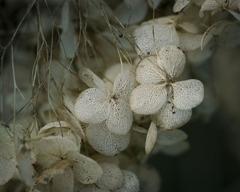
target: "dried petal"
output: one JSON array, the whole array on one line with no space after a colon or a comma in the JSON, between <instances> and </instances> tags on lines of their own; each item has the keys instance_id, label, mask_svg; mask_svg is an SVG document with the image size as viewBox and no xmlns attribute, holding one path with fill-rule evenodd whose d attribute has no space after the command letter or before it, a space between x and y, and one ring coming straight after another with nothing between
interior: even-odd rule
<instances>
[{"instance_id":1,"label":"dried petal","mask_svg":"<svg viewBox=\"0 0 240 192\"><path fill-rule=\"evenodd\" d=\"M201 7L200 12L199 11L200 16L203 16L203 12L206 11L215 10L221 8L220 4L219 4L214 0L206 0Z\"/></svg>"},{"instance_id":2,"label":"dried petal","mask_svg":"<svg viewBox=\"0 0 240 192\"><path fill-rule=\"evenodd\" d=\"M157 128L155 123L151 122L151 124L148 131L146 139L145 148L146 154L148 154L148 156L151 152L155 144L157 136Z\"/></svg>"},{"instance_id":3,"label":"dried petal","mask_svg":"<svg viewBox=\"0 0 240 192\"><path fill-rule=\"evenodd\" d=\"M177 129L178 130L173 130L163 131L159 132L157 138L157 143L164 145L172 145L184 140L187 139L187 135L186 133L182 131Z\"/></svg>"},{"instance_id":4,"label":"dried petal","mask_svg":"<svg viewBox=\"0 0 240 192\"><path fill-rule=\"evenodd\" d=\"M60 160L62 161L58 161L49 166L48 168L44 170L36 180L35 183L39 183L46 184L52 179L54 175L61 174L63 174L65 169L70 166L69 161L65 160Z\"/></svg>"},{"instance_id":5,"label":"dried petal","mask_svg":"<svg viewBox=\"0 0 240 192\"><path fill-rule=\"evenodd\" d=\"M63 174L55 175L54 175L52 183L52 191L55 192L73 192L74 185L74 181L73 172L71 168L67 168L65 169Z\"/></svg>"},{"instance_id":6,"label":"dried petal","mask_svg":"<svg viewBox=\"0 0 240 192\"><path fill-rule=\"evenodd\" d=\"M122 187L119 189L115 190L115 192L137 192L141 189L139 189L140 184L138 179L136 175L132 172L127 170L123 170L124 182L123 187Z\"/></svg>"},{"instance_id":7,"label":"dried petal","mask_svg":"<svg viewBox=\"0 0 240 192\"><path fill-rule=\"evenodd\" d=\"M187 32L192 33L198 33L199 31L198 26L194 23L183 21L185 22L181 22L178 26L180 27Z\"/></svg>"},{"instance_id":8,"label":"dried petal","mask_svg":"<svg viewBox=\"0 0 240 192\"><path fill-rule=\"evenodd\" d=\"M4 158L5 157L0 156L0 185L2 185L9 181L13 176L16 170L16 166L15 163L14 163L8 159Z\"/></svg>"},{"instance_id":9,"label":"dried petal","mask_svg":"<svg viewBox=\"0 0 240 192\"><path fill-rule=\"evenodd\" d=\"M161 68L165 70L167 74L168 74L172 77L179 77L182 73L184 69L186 60L184 53L181 50L175 46L166 46L159 51L158 60L158 64Z\"/></svg>"},{"instance_id":10,"label":"dried petal","mask_svg":"<svg viewBox=\"0 0 240 192\"><path fill-rule=\"evenodd\" d=\"M81 93L77 99L76 101L75 108L75 113L77 118L81 121L87 123L95 123L93 124L99 123L107 119L107 118L109 114L109 104L104 93L98 89L94 88L89 88Z\"/></svg>"},{"instance_id":11,"label":"dried petal","mask_svg":"<svg viewBox=\"0 0 240 192\"><path fill-rule=\"evenodd\" d=\"M78 151L78 148L75 143L64 137L58 136L50 136L45 138L44 138L39 141L36 146L37 156L37 161L43 168L47 168L48 167L55 162L64 159L66 159L68 155L68 153Z\"/></svg>"},{"instance_id":12,"label":"dried petal","mask_svg":"<svg viewBox=\"0 0 240 192\"><path fill-rule=\"evenodd\" d=\"M101 166L103 170L103 174L101 178L100 179L96 184L100 189L109 190L115 190L121 187L123 187L122 186L124 182L123 172L121 170L118 166L112 163L104 162L106 163L100 163Z\"/></svg>"},{"instance_id":13,"label":"dried petal","mask_svg":"<svg viewBox=\"0 0 240 192\"><path fill-rule=\"evenodd\" d=\"M84 184L89 184L96 183L101 177L103 173L103 171L99 164L95 161L90 158L78 153L71 153L68 158L72 164L73 166L73 171L75 179Z\"/></svg>"},{"instance_id":14,"label":"dried petal","mask_svg":"<svg viewBox=\"0 0 240 192\"><path fill-rule=\"evenodd\" d=\"M178 34L177 33L172 21L170 17L166 18L163 18L157 19L153 21L148 21L148 23L144 23L137 28L136 29L133 33L136 45L135 48L138 54L141 55L143 54L148 55L156 55L159 50L163 47L167 45L174 45L178 46L179 42ZM154 36L153 34L154 31Z\"/></svg>"},{"instance_id":15,"label":"dried petal","mask_svg":"<svg viewBox=\"0 0 240 192\"><path fill-rule=\"evenodd\" d=\"M160 111L152 116L152 120L159 126L163 129L175 129L180 127L187 123L190 119L192 114L192 110L182 110L175 107L172 102L167 102L160 110Z\"/></svg>"},{"instance_id":16,"label":"dried petal","mask_svg":"<svg viewBox=\"0 0 240 192\"><path fill-rule=\"evenodd\" d=\"M149 114L153 114L160 110L161 107L163 106L167 99L167 91L165 85L153 85L149 84L151 85L140 85L134 89L131 95L130 100L130 106L133 111L138 114L148 115Z\"/></svg>"},{"instance_id":17,"label":"dried petal","mask_svg":"<svg viewBox=\"0 0 240 192\"><path fill-rule=\"evenodd\" d=\"M179 34L179 47L184 51L190 51L195 50L199 48L200 48L201 44L202 36L204 35L198 34L181 33L177 33Z\"/></svg>"},{"instance_id":18,"label":"dried petal","mask_svg":"<svg viewBox=\"0 0 240 192\"><path fill-rule=\"evenodd\" d=\"M129 131L131 127L133 120L133 114L128 103L124 100L119 99L117 100L112 100L110 110L110 114L107 120L106 121L107 128L112 132L119 135L126 135Z\"/></svg>"},{"instance_id":19,"label":"dried petal","mask_svg":"<svg viewBox=\"0 0 240 192\"><path fill-rule=\"evenodd\" d=\"M183 9L189 4L191 0L176 0L176 1L173 8L174 13L175 13L179 12Z\"/></svg>"},{"instance_id":20,"label":"dried petal","mask_svg":"<svg viewBox=\"0 0 240 192\"><path fill-rule=\"evenodd\" d=\"M201 82L201 81L193 79L189 79L191 80L181 81L177 82L172 84L174 95L173 103L176 107L180 109L185 110L191 109L195 107L201 103L203 99L204 95L204 88L202 83Z\"/></svg>"},{"instance_id":21,"label":"dried petal","mask_svg":"<svg viewBox=\"0 0 240 192\"><path fill-rule=\"evenodd\" d=\"M79 72L79 76L81 80L85 83L91 88L97 88L101 90L102 91L106 90L105 89L105 86L103 81L95 74L90 70L87 68L83 67L81 68L80 68Z\"/></svg>"},{"instance_id":22,"label":"dried petal","mask_svg":"<svg viewBox=\"0 0 240 192\"><path fill-rule=\"evenodd\" d=\"M113 91L113 92L117 98L122 98L128 101L131 93L134 88L135 84L135 76L132 72L128 71L126 71L121 73L120 73L116 78L114 82Z\"/></svg>"},{"instance_id":23,"label":"dried petal","mask_svg":"<svg viewBox=\"0 0 240 192\"><path fill-rule=\"evenodd\" d=\"M165 77L165 73L158 67L157 63L157 59L155 56L151 56L149 57L145 57L139 64L136 70L136 80L141 84L156 84L164 81Z\"/></svg>"},{"instance_id":24,"label":"dried petal","mask_svg":"<svg viewBox=\"0 0 240 192\"><path fill-rule=\"evenodd\" d=\"M126 135L117 135L109 131L104 122L100 124L94 125L89 125L86 130L86 134L89 144L97 151L102 154L109 156L113 156L119 153L125 149L126 149L130 141L130 133L129 133Z\"/></svg>"}]
</instances>

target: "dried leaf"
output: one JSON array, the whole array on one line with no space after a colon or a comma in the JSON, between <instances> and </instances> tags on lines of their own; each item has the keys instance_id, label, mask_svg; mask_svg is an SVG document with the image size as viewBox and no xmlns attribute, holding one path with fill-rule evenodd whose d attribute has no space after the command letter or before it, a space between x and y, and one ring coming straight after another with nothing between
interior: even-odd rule
<instances>
[{"instance_id":1,"label":"dried leaf","mask_svg":"<svg viewBox=\"0 0 240 192\"><path fill-rule=\"evenodd\" d=\"M186 60L184 53L180 49L175 46L166 46L159 51L158 58L157 57L159 67L160 67L169 75L174 78L179 77L182 73L184 69Z\"/></svg>"},{"instance_id":2,"label":"dried leaf","mask_svg":"<svg viewBox=\"0 0 240 192\"><path fill-rule=\"evenodd\" d=\"M149 56L151 57L146 57L141 61L136 69L136 80L141 84L155 84L160 83L164 81L166 77L165 73L161 70L157 64L157 58L154 56Z\"/></svg>"},{"instance_id":3,"label":"dried leaf","mask_svg":"<svg viewBox=\"0 0 240 192\"><path fill-rule=\"evenodd\" d=\"M89 144L97 151L102 154L109 156L113 156L119 153L125 149L126 149L130 141L130 133L129 133L126 135L117 135L109 131L105 124L106 123L100 123L102 124L90 125L88 126L86 130L86 134Z\"/></svg>"},{"instance_id":4,"label":"dried leaf","mask_svg":"<svg viewBox=\"0 0 240 192\"><path fill-rule=\"evenodd\" d=\"M88 157L78 153L72 153L68 158L72 164L73 166L73 171L75 180L76 179L80 182L84 184L89 184L96 183L101 177L103 173L103 171L99 164L95 161Z\"/></svg>"},{"instance_id":5,"label":"dried leaf","mask_svg":"<svg viewBox=\"0 0 240 192\"><path fill-rule=\"evenodd\" d=\"M152 116L152 120L156 123L156 125L160 126L160 128L165 129L175 129L180 127L187 123L190 119L192 114L192 110L182 110L175 107L172 102L168 101L160 110L160 111Z\"/></svg>"},{"instance_id":6,"label":"dried leaf","mask_svg":"<svg viewBox=\"0 0 240 192\"><path fill-rule=\"evenodd\" d=\"M130 102L130 106L133 111L138 114L149 115L149 114L153 114L159 111L162 106L163 106L167 99L167 91L165 85L146 84L144 85L140 85L134 89L132 93L131 92Z\"/></svg>"},{"instance_id":7,"label":"dried leaf","mask_svg":"<svg viewBox=\"0 0 240 192\"><path fill-rule=\"evenodd\" d=\"M193 79L189 79L191 80L180 81L172 84L174 95L173 104L178 108L184 110L188 110L193 108L200 104L202 102L204 95L204 88L202 83L201 82L201 81Z\"/></svg>"},{"instance_id":8,"label":"dried leaf","mask_svg":"<svg viewBox=\"0 0 240 192\"><path fill-rule=\"evenodd\" d=\"M106 121L107 128L112 132L119 135L126 135L130 130L133 120L133 114L128 103L124 100L119 99L117 100L112 100L110 110L110 114L107 120Z\"/></svg>"},{"instance_id":9,"label":"dried leaf","mask_svg":"<svg viewBox=\"0 0 240 192\"><path fill-rule=\"evenodd\" d=\"M99 123L107 119L107 118L109 114L109 103L106 98L106 96L103 92L98 89L94 88L89 88L81 93L77 99L76 101L75 108L75 113L77 118L81 121L87 123L95 123L93 124Z\"/></svg>"},{"instance_id":10,"label":"dried leaf","mask_svg":"<svg viewBox=\"0 0 240 192\"><path fill-rule=\"evenodd\" d=\"M173 145L177 143L186 139L187 139L187 135L186 133L182 131L177 129L177 130L160 131L158 134L157 139L157 143L161 144L162 145Z\"/></svg>"},{"instance_id":11,"label":"dried leaf","mask_svg":"<svg viewBox=\"0 0 240 192\"><path fill-rule=\"evenodd\" d=\"M183 9L192 1L190 0L176 0L176 1L173 8L174 13L178 13L179 12L183 10L181 9Z\"/></svg>"},{"instance_id":12,"label":"dried leaf","mask_svg":"<svg viewBox=\"0 0 240 192\"><path fill-rule=\"evenodd\" d=\"M104 163L100 163L100 167L101 166L103 170L103 174L101 178L100 179L96 184L100 189L107 190L115 190L123 186L124 180L123 173L120 168L116 165L112 163L108 163L106 162Z\"/></svg>"},{"instance_id":13,"label":"dried leaf","mask_svg":"<svg viewBox=\"0 0 240 192\"><path fill-rule=\"evenodd\" d=\"M147 154L149 155L151 152L155 144L157 137L157 128L155 123L151 122L151 124L148 131L146 139L145 148L146 155Z\"/></svg>"}]
</instances>

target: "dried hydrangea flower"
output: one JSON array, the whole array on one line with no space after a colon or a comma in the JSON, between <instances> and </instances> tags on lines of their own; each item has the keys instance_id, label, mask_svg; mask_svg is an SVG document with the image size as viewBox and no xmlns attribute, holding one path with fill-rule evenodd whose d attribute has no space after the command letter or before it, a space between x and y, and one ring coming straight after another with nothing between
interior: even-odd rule
<instances>
[{"instance_id":1,"label":"dried hydrangea flower","mask_svg":"<svg viewBox=\"0 0 240 192\"><path fill-rule=\"evenodd\" d=\"M175 107L182 110L189 110L195 107L201 103L203 99L204 91L202 83L199 81L194 79L176 82L175 79L181 75L183 71L185 64L185 56L181 50L174 46L168 46L161 49L157 58L153 56L144 58L137 67L136 72L136 80L141 84L133 90L130 99L130 107L135 113L147 115L157 113L167 102L168 98L172 98L172 101Z\"/></svg>"},{"instance_id":2,"label":"dried hydrangea flower","mask_svg":"<svg viewBox=\"0 0 240 192\"><path fill-rule=\"evenodd\" d=\"M83 122L90 124L96 124L105 121L107 126L110 131L116 134L121 135L126 135L129 131L131 127L133 119L133 115L128 103L128 99L132 90L134 86L134 75L129 71L124 72L119 74L116 78L114 82L113 90L111 93L105 86L102 80L96 76L93 72L86 68L82 68L79 73L81 78L88 86L92 87L82 92L77 99L75 106L75 113L78 119Z\"/></svg>"},{"instance_id":3,"label":"dried hydrangea flower","mask_svg":"<svg viewBox=\"0 0 240 192\"><path fill-rule=\"evenodd\" d=\"M191 109L202 102L204 92L202 83L197 80L188 80L176 82L176 79L182 74L185 64L185 57L182 51L174 46L167 46L169 47L162 48L159 53L158 58L152 56L144 58L137 67L136 72L136 80L141 84L133 90L130 99L130 105L132 110L136 113L145 115L152 114L151 118L153 122L151 124L147 135L145 147L146 153L150 154L156 142L158 133L156 125L160 126L161 129L175 129L181 127L190 120L192 113Z\"/></svg>"},{"instance_id":4,"label":"dried hydrangea flower","mask_svg":"<svg viewBox=\"0 0 240 192\"><path fill-rule=\"evenodd\" d=\"M182 9L183 9L192 1L190 0L176 0L175 5L174 3L173 11L176 13L182 11Z\"/></svg>"},{"instance_id":5,"label":"dried hydrangea flower","mask_svg":"<svg viewBox=\"0 0 240 192\"><path fill-rule=\"evenodd\" d=\"M50 136L40 140L36 145L37 163L41 165L42 168L45 168L52 172L51 166L56 169L56 162L62 161L66 161L69 163L68 166L58 166L58 169L63 169L63 174L50 174L53 184L52 188L56 191L66 191L66 189L72 191L73 188L74 178L80 182L84 184L89 184L96 183L100 178L103 173L102 169L97 162L88 157L83 155L78 152L78 148L76 144L70 140L64 137L58 136ZM64 182L58 182L59 180ZM59 170L56 171L59 172Z\"/></svg>"}]
</instances>

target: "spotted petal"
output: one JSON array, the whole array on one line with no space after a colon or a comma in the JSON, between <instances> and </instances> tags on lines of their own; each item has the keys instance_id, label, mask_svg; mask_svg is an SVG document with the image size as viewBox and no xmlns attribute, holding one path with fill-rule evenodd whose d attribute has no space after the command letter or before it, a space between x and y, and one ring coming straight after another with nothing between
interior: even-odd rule
<instances>
[{"instance_id":1,"label":"spotted petal","mask_svg":"<svg viewBox=\"0 0 240 192\"><path fill-rule=\"evenodd\" d=\"M167 91L165 85L155 85L152 84L148 85L140 85L134 89L131 95L130 100L130 106L133 111L138 114L149 115L149 114L153 114L159 111L160 109L165 103L167 99Z\"/></svg>"},{"instance_id":2,"label":"spotted petal","mask_svg":"<svg viewBox=\"0 0 240 192\"><path fill-rule=\"evenodd\" d=\"M193 108L200 104L202 102L204 95L204 89L203 85L199 80L191 79L192 80L180 81L172 84L174 97L173 102L174 105L178 108L184 110L188 110Z\"/></svg>"}]
</instances>

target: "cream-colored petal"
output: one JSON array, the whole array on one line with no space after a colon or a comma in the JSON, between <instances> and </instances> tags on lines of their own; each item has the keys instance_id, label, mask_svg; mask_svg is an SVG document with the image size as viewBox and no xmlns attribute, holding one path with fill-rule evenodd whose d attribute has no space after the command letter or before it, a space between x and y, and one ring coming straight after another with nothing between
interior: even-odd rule
<instances>
[{"instance_id":1,"label":"cream-colored petal","mask_svg":"<svg viewBox=\"0 0 240 192\"><path fill-rule=\"evenodd\" d=\"M77 99L76 101L75 108L75 113L77 118L81 121L87 123L95 123L93 124L99 123L107 119L107 118L109 114L109 103L107 100L106 96L103 92L98 89L94 88L89 88L81 93Z\"/></svg>"},{"instance_id":2,"label":"cream-colored petal","mask_svg":"<svg viewBox=\"0 0 240 192\"><path fill-rule=\"evenodd\" d=\"M186 60L185 56L181 49L180 49L175 46L167 46L165 47L164 47L159 51L158 58L157 57L159 67L166 71L167 74L174 78L179 77L182 73L184 69Z\"/></svg>"},{"instance_id":3,"label":"cream-colored petal","mask_svg":"<svg viewBox=\"0 0 240 192\"><path fill-rule=\"evenodd\" d=\"M69 155L68 159L71 163L73 166L73 171L75 180L76 179L83 184L92 184L97 182L101 177L103 173L103 171L99 164L97 162L90 158L79 153L71 153L71 155Z\"/></svg>"},{"instance_id":4,"label":"cream-colored petal","mask_svg":"<svg viewBox=\"0 0 240 192\"><path fill-rule=\"evenodd\" d=\"M202 34L198 34L182 33L178 33L179 35L179 47L184 51L190 51L195 50L201 47L201 41L203 36Z\"/></svg>"},{"instance_id":5,"label":"cream-colored petal","mask_svg":"<svg viewBox=\"0 0 240 192\"><path fill-rule=\"evenodd\" d=\"M146 141L145 146L145 151L147 155L148 153L148 156L151 152L155 144L157 136L157 128L155 123L151 122L151 124L147 133Z\"/></svg>"},{"instance_id":6,"label":"cream-colored petal","mask_svg":"<svg viewBox=\"0 0 240 192\"><path fill-rule=\"evenodd\" d=\"M192 0L176 0L175 4L174 5L173 10L175 13L179 12L187 6L191 1Z\"/></svg>"},{"instance_id":7,"label":"cream-colored petal","mask_svg":"<svg viewBox=\"0 0 240 192\"><path fill-rule=\"evenodd\" d=\"M187 110L191 109L195 107L201 103L204 97L204 88L202 82L198 80L193 79L189 79L191 80L180 81L172 84L173 90L174 99L173 100L173 104L178 108L183 110Z\"/></svg>"},{"instance_id":8,"label":"cream-colored petal","mask_svg":"<svg viewBox=\"0 0 240 192\"><path fill-rule=\"evenodd\" d=\"M13 176L16 170L16 166L15 163L14 163L8 159L4 158L5 157L0 156L0 185L2 185L9 181Z\"/></svg>"},{"instance_id":9,"label":"cream-colored petal","mask_svg":"<svg viewBox=\"0 0 240 192\"><path fill-rule=\"evenodd\" d=\"M81 69L80 67L79 73L78 73L81 80L85 83L91 88L97 88L104 92L105 90L105 86L103 81L95 74L89 69L84 67L82 67Z\"/></svg>"},{"instance_id":10,"label":"cream-colored petal","mask_svg":"<svg viewBox=\"0 0 240 192\"><path fill-rule=\"evenodd\" d=\"M144 85L140 85L134 89L132 93L131 92L130 102L130 106L133 111L138 114L149 115L149 114L153 114L159 111L162 106L164 105L167 100L167 91L165 85L156 85L152 84L146 85L148 84Z\"/></svg>"},{"instance_id":11,"label":"cream-colored petal","mask_svg":"<svg viewBox=\"0 0 240 192\"><path fill-rule=\"evenodd\" d=\"M136 175L133 172L126 170L121 171L123 172L124 178L124 182L123 187L122 187L119 189L115 190L115 192L138 192L140 189L140 184L138 179Z\"/></svg>"},{"instance_id":12,"label":"cream-colored petal","mask_svg":"<svg viewBox=\"0 0 240 192\"><path fill-rule=\"evenodd\" d=\"M157 57L155 56L148 56L150 57L145 57L139 64L136 69L136 79L138 83L143 84L156 84L164 81L166 77L165 73L161 70L157 64Z\"/></svg>"},{"instance_id":13,"label":"cream-colored petal","mask_svg":"<svg viewBox=\"0 0 240 192\"><path fill-rule=\"evenodd\" d=\"M119 153L125 149L126 149L130 141L130 131L128 134L124 135L117 135L108 130L108 129L105 123L100 123L102 124L90 125L86 128L86 134L89 144L97 151L102 154L109 156L113 156Z\"/></svg>"},{"instance_id":14,"label":"cream-colored petal","mask_svg":"<svg viewBox=\"0 0 240 192\"><path fill-rule=\"evenodd\" d=\"M172 102L168 101L160 110L159 112L151 116L151 118L156 124L157 125L161 127L159 128L166 129L175 129L180 127L187 123L190 119L192 115L192 111L191 109L187 110L182 110L175 107Z\"/></svg>"},{"instance_id":15,"label":"cream-colored petal","mask_svg":"<svg viewBox=\"0 0 240 192\"><path fill-rule=\"evenodd\" d=\"M123 186L124 180L123 172L121 170L118 166L112 163L105 162L100 164L103 170L103 174L96 184L100 189L107 190L115 190Z\"/></svg>"},{"instance_id":16,"label":"cream-colored petal","mask_svg":"<svg viewBox=\"0 0 240 192\"><path fill-rule=\"evenodd\" d=\"M52 191L55 192L73 192L74 185L74 181L73 172L71 168L70 167L65 169L63 174L54 175L52 182Z\"/></svg>"}]
</instances>

